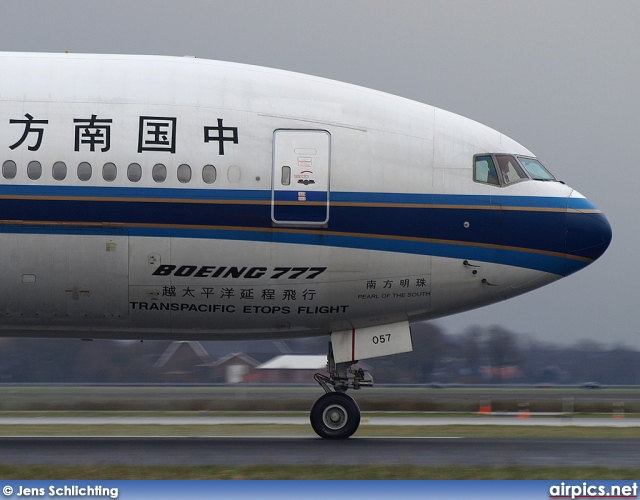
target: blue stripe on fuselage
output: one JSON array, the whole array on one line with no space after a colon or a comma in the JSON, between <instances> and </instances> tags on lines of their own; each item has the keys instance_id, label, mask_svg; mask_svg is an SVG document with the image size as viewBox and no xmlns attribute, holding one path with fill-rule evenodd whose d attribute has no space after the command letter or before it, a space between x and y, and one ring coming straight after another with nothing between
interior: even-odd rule
<instances>
[{"instance_id":1,"label":"blue stripe on fuselage","mask_svg":"<svg viewBox=\"0 0 640 500\"><path fill-rule=\"evenodd\" d=\"M83 226L90 227L105 224L122 224L131 236L165 236L274 242L358 248L486 261L540 270L565 275L565 226L567 197L529 197L377 193L331 193L330 221L324 228L295 228L271 227L271 190L196 190L190 189L50 186L4 186L0 187L0 220L7 221L2 226L3 231L19 230L9 221L23 221L20 232L72 232ZM577 198L569 200L573 208L592 209ZM588 264L587 255L571 263L579 268ZM101 234L112 229L104 227Z\"/></svg>"}]
</instances>

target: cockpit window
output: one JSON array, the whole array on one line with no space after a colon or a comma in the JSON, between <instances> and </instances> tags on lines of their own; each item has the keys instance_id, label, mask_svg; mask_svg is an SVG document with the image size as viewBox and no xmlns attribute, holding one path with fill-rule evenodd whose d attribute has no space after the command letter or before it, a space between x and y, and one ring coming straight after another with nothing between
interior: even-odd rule
<instances>
[{"instance_id":1,"label":"cockpit window","mask_svg":"<svg viewBox=\"0 0 640 500\"><path fill-rule=\"evenodd\" d=\"M518 157L518 159L532 179L536 180L549 181L554 181L556 180L554 176L536 159L527 157Z\"/></svg>"},{"instance_id":2,"label":"cockpit window","mask_svg":"<svg viewBox=\"0 0 640 500\"><path fill-rule=\"evenodd\" d=\"M543 181L556 181L556 179L536 158L523 156L517 156L509 154L493 154L487 153L475 156L474 159L473 177L475 182L504 187L514 183L531 179Z\"/></svg>"},{"instance_id":3,"label":"cockpit window","mask_svg":"<svg viewBox=\"0 0 640 500\"><path fill-rule=\"evenodd\" d=\"M528 178L526 174L513 155L495 155L503 183L506 185L514 183Z\"/></svg>"},{"instance_id":4,"label":"cockpit window","mask_svg":"<svg viewBox=\"0 0 640 500\"><path fill-rule=\"evenodd\" d=\"M474 172L474 180L478 182L486 183L494 185L500 185L500 183L495 165L491 155L485 155L475 157Z\"/></svg>"}]
</instances>

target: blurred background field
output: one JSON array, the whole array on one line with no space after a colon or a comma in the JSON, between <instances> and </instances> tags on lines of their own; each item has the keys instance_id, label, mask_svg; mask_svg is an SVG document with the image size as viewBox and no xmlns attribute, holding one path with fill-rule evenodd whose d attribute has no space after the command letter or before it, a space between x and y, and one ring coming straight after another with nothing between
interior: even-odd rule
<instances>
[{"instance_id":1,"label":"blurred background field","mask_svg":"<svg viewBox=\"0 0 640 500\"><path fill-rule=\"evenodd\" d=\"M0 384L0 412L40 411L96 411L117 412L121 411L168 412L182 411L199 412L232 411L294 411L307 412L313 403L323 392L316 384L299 384L277 385L268 384L200 385L170 385L166 384L138 385L4 384ZM511 385L479 386L432 386L380 385L358 391L350 391L363 412L382 411L407 412L478 412L483 409L494 413L526 411L533 413L598 413L630 416L640 412L640 389L636 386L623 386L594 388L575 386L538 387Z\"/></svg>"}]
</instances>

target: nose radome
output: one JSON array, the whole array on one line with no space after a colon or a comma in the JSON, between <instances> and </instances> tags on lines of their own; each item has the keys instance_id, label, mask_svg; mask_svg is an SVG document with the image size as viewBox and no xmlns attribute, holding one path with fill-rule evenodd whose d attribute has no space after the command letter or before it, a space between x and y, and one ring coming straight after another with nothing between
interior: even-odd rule
<instances>
[{"instance_id":1,"label":"nose radome","mask_svg":"<svg viewBox=\"0 0 640 500\"><path fill-rule=\"evenodd\" d=\"M606 217L595 205L578 193L574 191L568 200L566 226L566 276L587 266L597 259L607 250L612 238L612 230L609 222Z\"/></svg>"}]
</instances>

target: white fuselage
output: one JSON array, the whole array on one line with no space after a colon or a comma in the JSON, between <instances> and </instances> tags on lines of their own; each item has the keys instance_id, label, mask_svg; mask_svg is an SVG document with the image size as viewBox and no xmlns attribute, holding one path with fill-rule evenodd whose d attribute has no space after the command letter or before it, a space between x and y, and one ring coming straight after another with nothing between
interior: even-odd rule
<instances>
[{"instance_id":1,"label":"white fuselage","mask_svg":"<svg viewBox=\"0 0 640 500\"><path fill-rule=\"evenodd\" d=\"M493 303L545 285L589 264L605 250L612 234L603 214L564 183L523 178L518 182L497 184L474 177L477 154L534 157L530 151L493 129L436 108L372 90L315 77L259 67L188 58L0 53L0 267L0 335L194 339L265 338L318 335L343 330L432 318Z\"/></svg>"}]
</instances>

